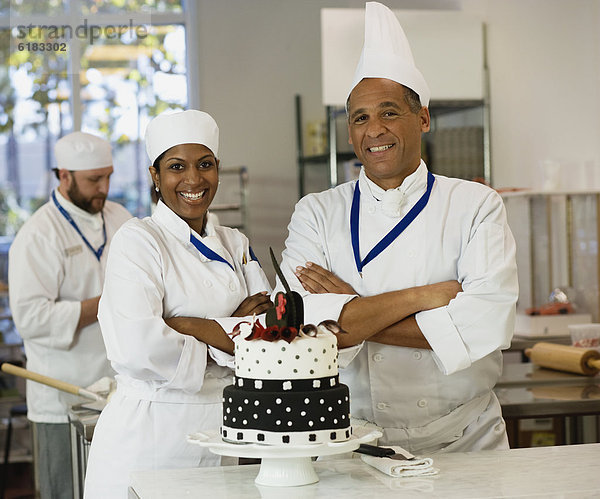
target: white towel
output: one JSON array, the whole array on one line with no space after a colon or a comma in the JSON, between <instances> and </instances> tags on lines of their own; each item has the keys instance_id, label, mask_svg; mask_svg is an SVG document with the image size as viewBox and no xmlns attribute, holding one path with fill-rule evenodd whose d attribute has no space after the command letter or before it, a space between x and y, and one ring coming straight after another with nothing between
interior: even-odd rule
<instances>
[{"instance_id":1,"label":"white towel","mask_svg":"<svg viewBox=\"0 0 600 499\"><path fill-rule=\"evenodd\" d=\"M399 446L391 446L394 451L407 457L406 461L384 457L378 457L362 454L360 456L363 461L369 465L386 474L393 477L408 477L434 475L438 473L437 469L433 467L433 460L430 458L416 458Z\"/></svg>"},{"instance_id":2,"label":"white towel","mask_svg":"<svg viewBox=\"0 0 600 499\"><path fill-rule=\"evenodd\" d=\"M375 430L383 433L383 428L367 420L351 417L350 421L353 429L359 428L363 428L367 430ZM377 445L378 439L379 438L375 438L371 441L367 442L362 443L367 443L373 445Z\"/></svg>"},{"instance_id":3,"label":"white towel","mask_svg":"<svg viewBox=\"0 0 600 499\"><path fill-rule=\"evenodd\" d=\"M116 389L116 381L114 378L105 376L92 384L86 387L86 390L94 392L99 394L106 395L112 394Z\"/></svg>"},{"instance_id":4,"label":"white towel","mask_svg":"<svg viewBox=\"0 0 600 499\"><path fill-rule=\"evenodd\" d=\"M386 489L405 492L410 497L420 497L418 493L423 494L427 493L432 494L435 489L435 482L438 477L436 476L411 477L399 478L389 476L373 468L367 467L365 471L376 480L385 486Z\"/></svg>"}]
</instances>

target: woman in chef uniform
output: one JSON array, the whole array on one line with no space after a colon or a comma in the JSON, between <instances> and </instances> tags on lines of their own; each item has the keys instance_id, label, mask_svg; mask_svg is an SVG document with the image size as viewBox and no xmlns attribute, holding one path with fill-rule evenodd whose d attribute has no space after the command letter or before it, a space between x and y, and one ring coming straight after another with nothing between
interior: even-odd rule
<instances>
[{"instance_id":1,"label":"woman in chef uniform","mask_svg":"<svg viewBox=\"0 0 600 499\"><path fill-rule=\"evenodd\" d=\"M215 429L221 425L222 388L231 382L233 343L225 333L243 317L261 313L271 306L268 294L270 286L251 250L247 238L237 230L217 225L207 212L218 186L218 127L212 117L200 111L191 110L157 117L149 123L146 134L146 148L152 164L149 169L160 199L152 216L142 219L132 219L119 230L112 242L98 315L109 359L117 374L117 388L96 424L87 467L85 494L86 499L126 498L131 471L220 465L220 457L203 448L186 442L186 435L201 430Z\"/></svg>"}]
</instances>

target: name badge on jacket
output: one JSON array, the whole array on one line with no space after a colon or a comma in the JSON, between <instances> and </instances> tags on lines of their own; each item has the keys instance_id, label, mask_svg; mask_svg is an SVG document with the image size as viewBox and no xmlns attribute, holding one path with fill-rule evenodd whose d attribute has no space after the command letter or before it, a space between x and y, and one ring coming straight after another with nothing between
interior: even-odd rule
<instances>
[{"instance_id":1,"label":"name badge on jacket","mask_svg":"<svg viewBox=\"0 0 600 499\"><path fill-rule=\"evenodd\" d=\"M65 253L66 257L71 257L80 253L84 250L83 249L82 245L77 245L65 249Z\"/></svg>"}]
</instances>

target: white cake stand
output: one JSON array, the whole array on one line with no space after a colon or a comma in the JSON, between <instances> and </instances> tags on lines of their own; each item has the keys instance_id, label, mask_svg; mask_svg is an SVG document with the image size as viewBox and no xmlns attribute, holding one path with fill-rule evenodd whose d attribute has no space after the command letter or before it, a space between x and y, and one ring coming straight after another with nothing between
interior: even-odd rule
<instances>
[{"instance_id":1,"label":"white cake stand","mask_svg":"<svg viewBox=\"0 0 600 499\"><path fill-rule=\"evenodd\" d=\"M240 444L224 442L218 430L212 430L188 435L188 442L209 448L212 452L219 455L252 458L261 458L261 464L259 472L255 480L255 484L270 486L297 486L310 484L320 481L313 467L311 457L333 455L354 451L361 443L370 442L382 436L379 431L358 427L353 430L354 434L345 442L330 442L319 444L296 445L287 447L270 445L254 444Z\"/></svg>"}]
</instances>

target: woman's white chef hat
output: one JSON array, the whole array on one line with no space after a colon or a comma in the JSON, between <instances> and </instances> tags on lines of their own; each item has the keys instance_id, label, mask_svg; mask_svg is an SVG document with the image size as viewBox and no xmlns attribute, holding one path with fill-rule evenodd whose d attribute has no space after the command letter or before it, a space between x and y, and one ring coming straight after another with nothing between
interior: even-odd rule
<instances>
[{"instance_id":1,"label":"woman's white chef hat","mask_svg":"<svg viewBox=\"0 0 600 499\"><path fill-rule=\"evenodd\" d=\"M367 2L365 14L365 39L363 48L351 88L348 95L363 78L385 78L401 84L415 91L419 95L421 106L428 106L430 97L430 90L425 80L415 64L408 40L396 16L389 8L378 2Z\"/></svg>"},{"instance_id":2,"label":"woman's white chef hat","mask_svg":"<svg viewBox=\"0 0 600 499\"><path fill-rule=\"evenodd\" d=\"M54 148L57 168L75 171L89 170L108 167L113 165L110 143L102 138L83 132L77 131L64 136L57 141Z\"/></svg>"},{"instance_id":3,"label":"woman's white chef hat","mask_svg":"<svg viewBox=\"0 0 600 499\"><path fill-rule=\"evenodd\" d=\"M210 149L216 158L218 154L219 130L216 122L209 114L196 110L187 110L181 112L162 114L152 119L147 127L145 135L146 150L152 164L164 152L177 145L190 143L203 145Z\"/></svg>"}]
</instances>

